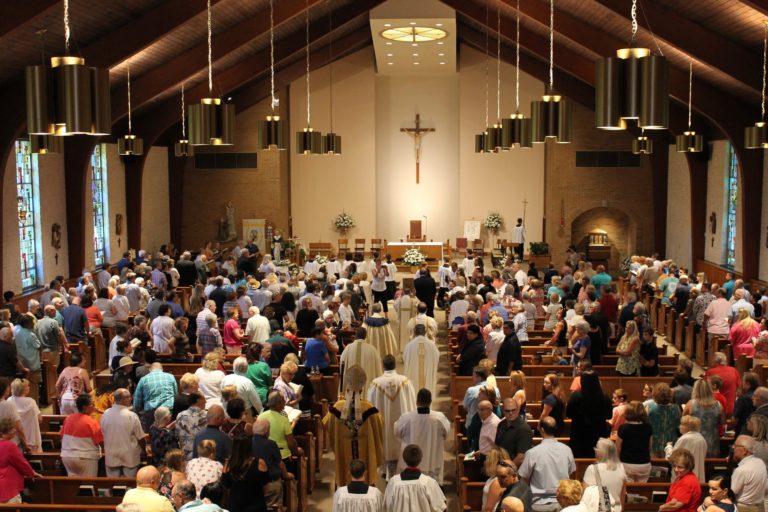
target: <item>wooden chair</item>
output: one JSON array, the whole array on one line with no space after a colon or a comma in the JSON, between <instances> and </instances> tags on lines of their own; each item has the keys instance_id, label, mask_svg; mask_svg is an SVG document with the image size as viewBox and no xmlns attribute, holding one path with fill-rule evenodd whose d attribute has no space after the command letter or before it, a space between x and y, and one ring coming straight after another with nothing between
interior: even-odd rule
<instances>
[{"instance_id":1,"label":"wooden chair","mask_svg":"<svg viewBox=\"0 0 768 512\"><path fill-rule=\"evenodd\" d=\"M456 245L455 249L457 253L462 254L460 253L466 254L468 246L468 239L466 238L456 238Z\"/></svg>"},{"instance_id":2,"label":"wooden chair","mask_svg":"<svg viewBox=\"0 0 768 512\"><path fill-rule=\"evenodd\" d=\"M353 241L355 242L354 251L356 253L364 253L365 251L365 243L367 241L363 238L357 238Z\"/></svg>"},{"instance_id":3,"label":"wooden chair","mask_svg":"<svg viewBox=\"0 0 768 512\"><path fill-rule=\"evenodd\" d=\"M370 242L370 250L372 254L377 253L381 254L382 244L382 239L378 238L376 239L371 239Z\"/></svg>"},{"instance_id":4,"label":"wooden chair","mask_svg":"<svg viewBox=\"0 0 768 512\"><path fill-rule=\"evenodd\" d=\"M485 255L484 250L484 245L483 241L479 239L476 239L472 241L472 248L474 253L479 253L480 257Z\"/></svg>"},{"instance_id":5,"label":"wooden chair","mask_svg":"<svg viewBox=\"0 0 768 512\"><path fill-rule=\"evenodd\" d=\"M338 239L338 241L337 248L339 257L343 258L344 254L349 251L348 239L344 238L346 239Z\"/></svg>"}]
</instances>

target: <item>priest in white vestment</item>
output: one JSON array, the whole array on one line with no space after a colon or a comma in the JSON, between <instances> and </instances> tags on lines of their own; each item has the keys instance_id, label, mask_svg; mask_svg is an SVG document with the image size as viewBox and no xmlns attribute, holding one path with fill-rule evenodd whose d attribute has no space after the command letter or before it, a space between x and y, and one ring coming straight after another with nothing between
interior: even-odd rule
<instances>
[{"instance_id":1,"label":"priest in white vestment","mask_svg":"<svg viewBox=\"0 0 768 512\"><path fill-rule=\"evenodd\" d=\"M422 450L421 470L424 474L433 478L439 485L443 486L443 476L445 441L451 437L451 424L447 418L442 412L431 410L432 394L426 389L420 389L417 396L417 410L400 417L395 424L395 435L401 441L403 449L412 444L420 446ZM406 467L405 461L401 457L398 466L398 471L403 471Z\"/></svg>"},{"instance_id":2,"label":"priest in white vestment","mask_svg":"<svg viewBox=\"0 0 768 512\"><path fill-rule=\"evenodd\" d=\"M313 274L316 276L319 274L320 266L317 260L318 255L315 255L315 257L306 261L303 269L306 276Z\"/></svg>"},{"instance_id":3,"label":"priest in white vestment","mask_svg":"<svg viewBox=\"0 0 768 512\"><path fill-rule=\"evenodd\" d=\"M345 347L340 357L340 362L342 370L351 366L358 365L362 367L366 374L366 381L363 395L367 397L367 392L372 380L382 375L383 371L381 358L377 349L370 344L365 342L367 331L365 328L359 327L356 331L356 339Z\"/></svg>"},{"instance_id":4,"label":"priest in white vestment","mask_svg":"<svg viewBox=\"0 0 768 512\"><path fill-rule=\"evenodd\" d=\"M362 460L356 459L349 464L349 471L351 479L348 485L339 487L334 494L333 501L332 512L383 512L383 496L380 490L373 486L368 485L366 465Z\"/></svg>"},{"instance_id":5,"label":"priest in white vestment","mask_svg":"<svg viewBox=\"0 0 768 512\"><path fill-rule=\"evenodd\" d=\"M437 371L439 363L440 354L436 344L425 336L426 328L425 324L419 324L414 327L414 332L415 336L405 347L403 352L404 372L416 389L427 388L431 393L436 394L437 390Z\"/></svg>"},{"instance_id":6,"label":"priest in white vestment","mask_svg":"<svg viewBox=\"0 0 768 512\"><path fill-rule=\"evenodd\" d=\"M404 290L402 294L394 301L393 306L396 312L397 316L398 327L396 336L400 349L401 353L410 338L408 331L408 323L417 314L417 306L419 302L415 295L415 290L411 289L407 292Z\"/></svg>"},{"instance_id":7,"label":"priest in white vestment","mask_svg":"<svg viewBox=\"0 0 768 512\"><path fill-rule=\"evenodd\" d=\"M388 320L382 313L382 305L377 303L372 306L372 315L366 318L363 323L363 327L368 331L366 338L367 342L375 347L378 351L382 360L387 354L395 355L399 354L398 346Z\"/></svg>"},{"instance_id":8,"label":"priest in white vestment","mask_svg":"<svg viewBox=\"0 0 768 512\"><path fill-rule=\"evenodd\" d=\"M434 318L427 315L428 308L426 303L420 302L417 308L417 315L408 322L408 327L409 339L414 338L414 329L416 325L422 324L426 326L426 337L435 342L437 336L438 326L436 321Z\"/></svg>"},{"instance_id":9,"label":"priest in white vestment","mask_svg":"<svg viewBox=\"0 0 768 512\"><path fill-rule=\"evenodd\" d=\"M402 415L415 410L415 392L408 378L395 372L396 358L390 354L383 359L384 374L373 380L368 392L368 399L383 416L384 422L383 445L386 479L391 478L395 473L401 450L400 441L395 437L394 424Z\"/></svg>"},{"instance_id":10,"label":"priest in white vestment","mask_svg":"<svg viewBox=\"0 0 768 512\"><path fill-rule=\"evenodd\" d=\"M447 508L446 500L441 488L435 480L420 471L419 467L422 457L422 450L416 445L412 444L405 447L402 454L407 466L404 471L390 479L385 492L384 502L386 511L407 512L442 512Z\"/></svg>"}]
</instances>

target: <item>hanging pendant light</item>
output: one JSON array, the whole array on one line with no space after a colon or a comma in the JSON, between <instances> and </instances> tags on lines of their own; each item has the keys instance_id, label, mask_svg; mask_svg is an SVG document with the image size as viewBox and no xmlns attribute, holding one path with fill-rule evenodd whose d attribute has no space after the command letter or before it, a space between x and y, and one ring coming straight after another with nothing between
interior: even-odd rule
<instances>
[{"instance_id":1,"label":"hanging pendant light","mask_svg":"<svg viewBox=\"0 0 768 512\"><path fill-rule=\"evenodd\" d=\"M132 134L132 120L131 97L130 65L130 61L127 61L127 94L128 116L128 134L118 139L118 154L122 156L126 156L143 155L143 139Z\"/></svg>"},{"instance_id":2,"label":"hanging pendant light","mask_svg":"<svg viewBox=\"0 0 768 512\"><path fill-rule=\"evenodd\" d=\"M31 135L29 136L30 140L30 153L41 155L53 153L64 153L64 140L63 138L51 135Z\"/></svg>"},{"instance_id":3,"label":"hanging pendant light","mask_svg":"<svg viewBox=\"0 0 768 512\"><path fill-rule=\"evenodd\" d=\"M768 51L768 19L764 23L763 65L763 72L761 96L761 120L752 126L745 128L745 147L748 149L768 149L768 128L766 127L765 116L766 84L766 63Z\"/></svg>"},{"instance_id":4,"label":"hanging pendant light","mask_svg":"<svg viewBox=\"0 0 768 512\"><path fill-rule=\"evenodd\" d=\"M66 136L76 134L99 136L108 135L111 128L111 117L109 73L107 69L86 66L83 58L69 55L70 49L69 0L64 0L65 56L51 57L51 67L40 65L27 66L25 71L26 87L27 125L29 135L45 135Z\"/></svg>"},{"instance_id":5,"label":"hanging pendant light","mask_svg":"<svg viewBox=\"0 0 768 512\"><path fill-rule=\"evenodd\" d=\"M549 61L549 82L546 94L542 96L542 100L531 102L531 119L532 133L531 138L533 143L542 143L551 138L558 143L570 143L570 139L572 123L572 106L561 96L555 93L553 85L554 31L554 0L550 0Z\"/></svg>"},{"instance_id":6,"label":"hanging pendant light","mask_svg":"<svg viewBox=\"0 0 768 512\"><path fill-rule=\"evenodd\" d=\"M187 112L189 129L189 145L234 145L235 109L234 104L224 104L219 97L213 97L212 62L212 34L211 1L207 0L207 33L209 97L200 99L200 103L190 105Z\"/></svg>"},{"instance_id":7,"label":"hanging pendant light","mask_svg":"<svg viewBox=\"0 0 768 512\"><path fill-rule=\"evenodd\" d=\"M488 17L488 6L486 3L485 36L485 58L484 63L485 85L485 129L480 133L475 135L475 153L492 153L493 147L490 134L491 126L489 126L489 79L488 68L489 58Z\"/></svg>"},{"instance_id":8,"label":"hanging pendant light","mask_svg":"<svg viewBox=\"0 0 768 512\"><path fill-rule=\"evenodd\" d=\"M329 73L330 121L330 130L322 138L322 153L329 155L340 155L342 152L342 143L341 136L335 133L333 129L333 75L332 71L333 67L333 38L332 33L333 27L332 23L333 11L330 5L332 0L328 0L329 10L329 35L330 39L329 46Z\"/></svg>"},{"instance_id":9,"label":"hanging pendant light","mask_svg":"<svg viewBox=\"0 0 768 512\"><path fill-rule=\"evenodd\" d=\"M306 16L305 30L306 34L306 87L307 99L306 103L307 111L307 126L302 131L296 132L296 150L297 154L320 154L322 149L322 138L321 133L311 128L311 101L310 78L310 63L309 40L309 0L306 0L305 8Z\"/></svg>"},{"instance_id":10,"label":"hanging pendant light","mask_svg":"<svg viewBox=\"0 0 768 512\"><path fill-rule=\"evenodd\" d=\"M284 127L279 115L275 110L279 105L279 101L276 96L275 91L274 42L274 0L270 0L270 55L271 99L271 113L267 115L265 120L259 123L259 130L258 143L259 149L266 150L285 150L286 148L283 135Z\"/></svg>"},{"instance_id":11,"label":"hanging pendant light","mask_svg":"<svg viewBox=\"0 0 768 512\"><path fill-rule=\"evenodd\" d=\"M653 153L653 141L644 134L644 130L642 130L641 135L634 139L632 143L632 150L633 154L649 155Z\"/></svg>"},{"instance_id":12,"label":"hanging pendant light","mask_svg":"<svg viewBox=\"0 0 768 512\"><path fill-rule=\"evenodd\" d=\"M186 157L194 155L194 146L190 144L186 136L185 101L185 91L184 84L182 81L181 90L181 111L182 133L182 138L177 141L174 145L174 153L176 157Z\"/></svg>"},{"instance_id":13,"label":"hanging pendant light","mask_svg":"<svg viewBox=\"0 0 768 512\"><path fill-rule=\"evenodd\" d=\"M702 152L703 148L703 136L695 132L691 129L692 121L692 58L689 62L689 84L688 107L688 130L682 134L676 136L676 151L694 153Z\"/></svg>"},{"instance_id":14,"label":"hanging pendant light","mask_svg":"<svg viewBox=\"0 0 768 512\"><path fill-rule=\"evenodd\" d=\"M637 17L637 0L633 0L631 11L631 38L629 47L617 50L616 57L607 57L598 60L596 66L596 106L595 111L597 128L608 130L626 130L626 120L631 119L636 120L639 127L645 129L667 129L669 114L668 73L668 62L663 55L652 55L650 49L634 47L638 28Z\"/></svg>"},{"instance_id":15,"label":"hanging pendant light","mask_svg":"<svg viewBox=\"0 0 768 512\"><path fill-rule=\"evenodd\" d=\"M515 113L508 118L502 121L502 135L503 139L502 146L506 148L518 147L525 148L532 148L530 119L527 118L519 112L519 105L520 67L519 63L520 53L520 2L517 0L516 29L516 81L515 100L516 108Z\"/></svg>"}]
</instances>

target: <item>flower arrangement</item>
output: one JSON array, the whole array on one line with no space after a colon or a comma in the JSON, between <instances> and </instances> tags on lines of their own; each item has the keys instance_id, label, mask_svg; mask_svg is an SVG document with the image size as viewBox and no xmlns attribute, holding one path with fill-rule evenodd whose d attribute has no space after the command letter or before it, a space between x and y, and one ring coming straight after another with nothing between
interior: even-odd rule
<instances>
[{"instance_id":1,"label":"flower arrangement","mask_svg":"<svg viewBox=\"0 0 768 512\"><path fill-rule=\"evenodd\" d=\"M284 260L280 260L274 261L274 264L279 267L289 267L291 264L291 260L289 259L282 259Z\"/></svg>"},{"instance_id":2,"label":"flower arrangement","mask_svg":"<svg viewBox=\"0 0 768 512\"><path fill-rule=\"evenodd\" d=\"M498 232L503 227L504 221L500 214L496 212L492 212L487 215L483 223L484 227L488 230L492 232Z\"/></svg>"},{"instance_id":3,"label":"flower arrangement","mask_svg":"<svg viewBox=\"0 0 768 512\"><path fill-rule=\"evenodd\" d=\"M328 258L324 256L320 255L318 255L315 260L317 264L321 267L325 266L328 262Z\"/></svg>"},{"instance_id":4,"label":"flower arrangement","mask_svg":"<svg viewBox=\"0 0 768 512\"><path fill-rule=\"evenodd\" d=\"M342 212L336 216L334 220L334 224L335 228L343 233L355 226L355 222L352 216L345 212Z\"/></svg>"},{"instance_id":5,"label":"flower arrangement","mask_svg":"<svg viewBox=\"0 0 768 512\"><path fill-rule=\"evenodd\" d=\"M403 257L403 261L406 265L415 266L421 265L426 259L426 256L422 253L416 248L412 247L405 251Z\"/></svg>"}]
</instances>

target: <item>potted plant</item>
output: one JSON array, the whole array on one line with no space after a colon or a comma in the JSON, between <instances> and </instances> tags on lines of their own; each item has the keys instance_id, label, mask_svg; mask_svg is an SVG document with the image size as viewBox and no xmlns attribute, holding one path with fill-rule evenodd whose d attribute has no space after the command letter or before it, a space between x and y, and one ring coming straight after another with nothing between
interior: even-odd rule
<instances>
[{"instance_id":1,"label":"potted plant","mask_svg":"<svg viewBox=\"0 0 768 512\"><path fill-rule=\"evenodd\" d=\"M529 261L534 262L537 268L545 268L551 261L551 257L548 243L544 242L529 242Z\"/></svg>"},{"instance_id":2,"label":"potted plant","mask_svg":"<svg viewBox=\"0 0 768 512\"><path fill-rule=\"evenodd\" d=\"M426 261L426 256L420 252L417 248L411 246L404 254L402 259L404 264L410 266L410 271L415 273L423 262Z\"/></svg>"}]
</instances>

